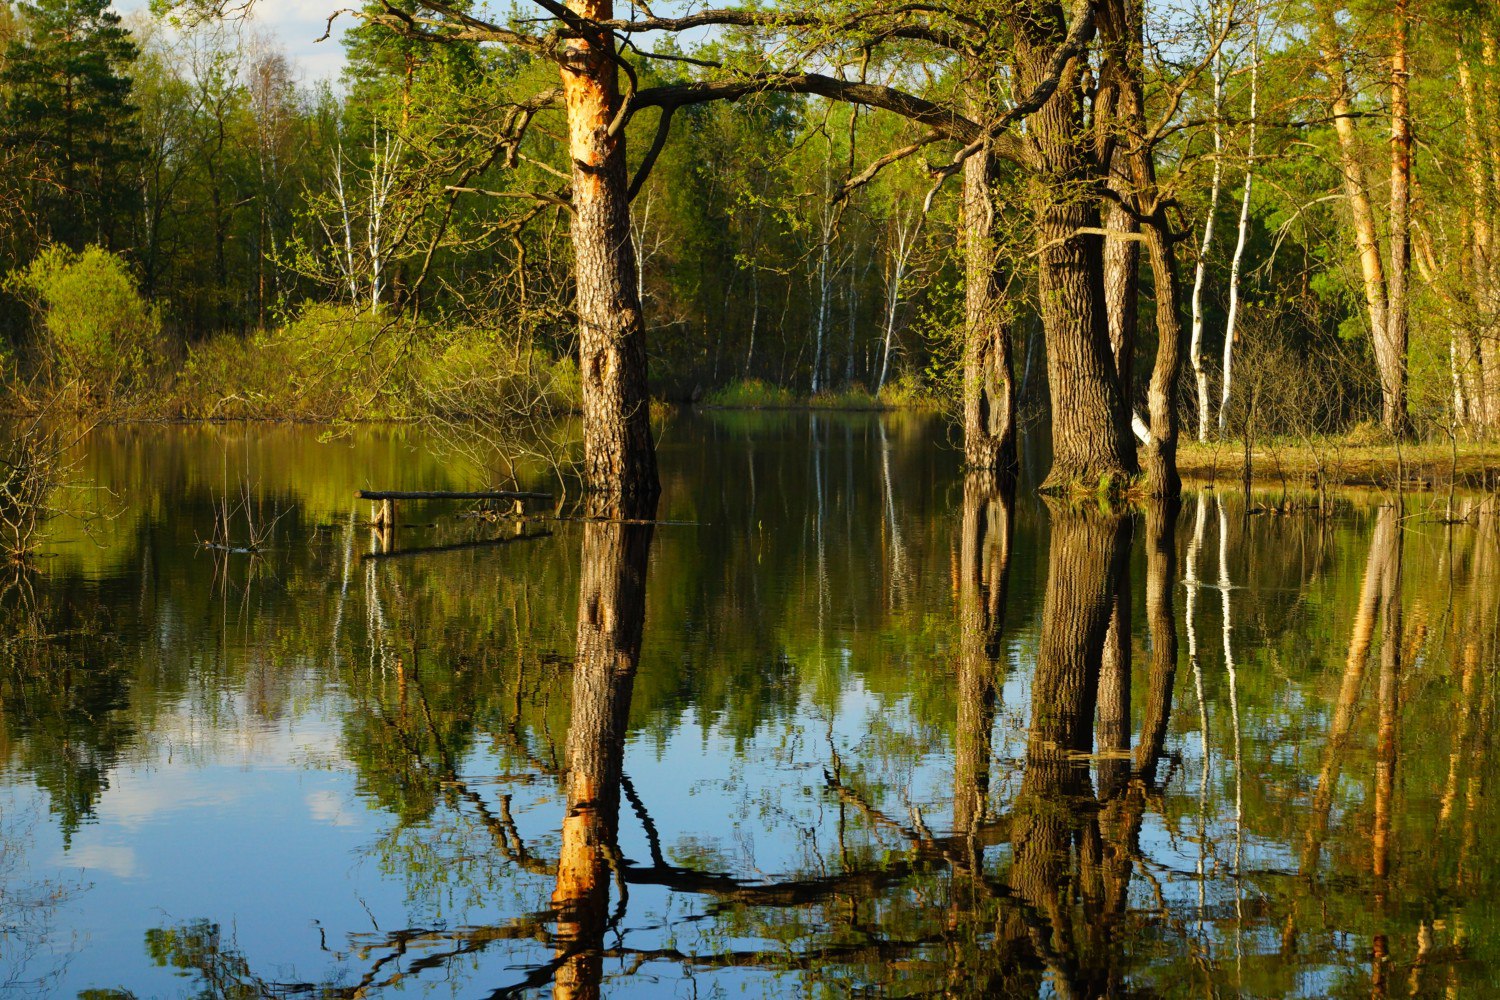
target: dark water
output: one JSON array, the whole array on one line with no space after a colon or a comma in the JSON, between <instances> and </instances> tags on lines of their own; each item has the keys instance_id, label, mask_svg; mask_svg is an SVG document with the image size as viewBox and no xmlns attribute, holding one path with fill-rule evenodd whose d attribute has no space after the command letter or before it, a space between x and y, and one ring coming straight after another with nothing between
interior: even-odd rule
<instances>
[{"instance_id":1,"label":"dark water","mask_svg":"<svg viewBox=\"0 0 1500 1000\"><path fill-rule=\"evenodd\" d=\"M1181 508L1112 516L964 481L941 426L917 417L716 414L676 421L664 431L662 525L476 522L452 504L405 505L395 539L373 538L355 488L462 488L469 480L419 436L379 429L325 442L311 429L140 429L95 439L81 468L114 516L81 529L62 522L41 571L6 592L0 672L0 994L98 997L613 996L1486 996L1500 975L1494 778L1500 519L1489 509L1458 525L1372 502L1343 503L1332 520L1249 513L1238 497L1189 496ZM208 551L216 504L245 485L266 547L257 555Z\"/></svg>"}]
</instances>

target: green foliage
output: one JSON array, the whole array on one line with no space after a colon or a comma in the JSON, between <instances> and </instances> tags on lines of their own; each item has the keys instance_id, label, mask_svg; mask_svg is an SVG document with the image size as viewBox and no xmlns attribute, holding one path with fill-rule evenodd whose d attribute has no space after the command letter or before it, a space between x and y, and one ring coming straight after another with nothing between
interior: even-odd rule
<instances>
[{"instance_id":1,"label":"green foliage","mask_svg":"<svg viewBox=\"0 0 1500 1000\"><path fill-rule=\"evenodd\" d=\"M160 319L156 309L143 298L123 259L95 245L75 253L61 246L53 246L7 278L7 287L32 302L43 337L44 353L66 379L76 379L91 393L108 397L116 388L139 388L160 364L163 347Z\"/></svg>"},{"instance_id":2,"label":"green foliage","mask_svg":"<svg viewBox=\"0 0 1500 1000\"><path fill-rule=\"evenodd\" d=\"M29 198L43 234L76 249L92 241L114 246L135 203L135 170L140 152L130 98L130 68L138 50L107 0L40 0L19 5L22 31L5 52L0 84L4 89L4 106L0 113L0 130L6 144L25 149L31 156Z\"/></svg>"},{"instance_id":3,"label":"green foliage","mask_svg":"<svg viewBox=\"0 0 1500 1000\"><path fill-rule=\"evenodd\" d=\"M781 407L795 405L798 399L789 389L771 384L758 379L751 378L736 381L722 388L714 390L703 396L704 405L729 408Z\"/></svg>"}]
</instances>

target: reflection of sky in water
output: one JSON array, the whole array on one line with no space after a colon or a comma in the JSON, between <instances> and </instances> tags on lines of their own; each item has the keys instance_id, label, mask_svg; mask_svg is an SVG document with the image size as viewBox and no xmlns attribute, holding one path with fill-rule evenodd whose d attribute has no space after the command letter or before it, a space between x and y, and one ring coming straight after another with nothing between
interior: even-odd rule
<instances>
[{"instance_id":1,"label":"reflection of sky in water","mask_svg":"<svg viewBox=\"0 0 1500 1000\"><path fill-rule=\"evenodd\" d=\"M325 475L253 582L239 563L218 597L196 606L166 585L173 573L218 585L211 556L193 552L193 527L137 509L127 516L154 540L144 551L109 551L76 569L63 601L113 603L119 654L156 646L129 681L134 735L107 771L105 788L68 841L15 751L35 734L1 733L0 812L39 815L22 843L7 844L6 886L69 877L87 887L56 905L40 967L59 969L55 993L126 985L139 996L176 995L190 984L145 954L145 932L208 919L266 981L353 982L383 954L391 931L416 927L403 964L450 949L448 929L510 926L548 908L553 880L502 858L472 802L440 796L431 815L403 824L377 795L349 740L380 717L349 683L386 684L399 656L446 664L444 642L489 642L465 616L472 606L513 594L527 574L576 574L579 531L564 523L551 540L451 562L359 565L360 536L345 567L349 443L331 443L341 463L320 471L317 448L300 441L289 461L266 463L268 491L294 496L299 478ZM779 438L773 444L840 490L815 499L800 484L765 484L749 531L743 484L688 470L668 486L662 517L701 525L657 530L642 657L623 767L669 863L761 883L822 876L904 855L910 830L952 834L955 788L952 734L953 583L949 578L959 492L951 463L932 470L933 431L900 443L912 490L886 492L870 438L833 434L818 459ZM1235 555L1237 621L1231 636L1240 674L1241 762L1237 772L1219 593L1204 588L1195 605L1200 678L1181 647L1160 792L1147 803L1127 905L1156 938L1136 929L1123 944L1150 988L1154 954L1170 976L1201 962L1311 996L1365 975L1370 890L1367 849L1374 702L1366 707L1332 805L1320 879L1299 876L1305 808L1318 775L1350 623L1343 596L1358 588L1370 528L1358 519L1342 526L1318 572L1294 581L1267 568L1286 539L1249 535ZM716 985L743 995L783 995L790 986L765 969L686 967L666 954L715 955L817 945L819 930L771 907L740 914L715 897L632 883L622 921L605 939L651 955L605 958L606 992L612 996L704 995ZM990 811L1004 815L1021 789L1047 563L1044 513L1022 500L990 750ZM503 799L533 857L556 858L564 803L555 778L528 768L482 724L456 760L458 773L494 814ZM501 936L435 970L416 969L386 992L482 997L552 959L552 944L533 931ZM379 665L366 648L303 636L320 601L352 635L372 627L371 592L394 607L426 585L451 603L452 620L428 619L419 655L392 644ZM1446 776L1450 742L1429 720L1452 720L1444 709L1403 737L1416 785L1437 787ZM847 899L871 920L944 904L938 874L890 887L882 901ZM539 615L533 644L545 654L569 653L576 582ZM1328 913L1301 938L1295 969L1278 977L1282 925L1301 896ZM649 865L652 847L636 803L622 796L618 840L624 860ZM1408 544L1416 603L1442 608L1434 546ZM563 752L566 713L527 717L526 746L541 758ZM1414 700L1440 695L1449 664L1433 650L1411 664ZM1133 615L1136 698L1145 698L1150 662L1138 573ZM406 448L376 444L363 477L399 479ZM143 484L97 460L94 475L134 504ZM747 722L733 710L734 692L752 681L766 685ZM1003 842L988 851L985 868L1003 887L1013 851ZM877 824L828 786L832 773L883 817ZM450 522L405 533L406 544L449 541ZM182 466L208 462L222 443L183 445ZM566 669L542 683L542 695L567 705ZM516 655L512 634L488 621L499 660ZM1219 574L1213 517L1199 577ZM180 521L202 520L204 497L184 490ZM1197 689L1201 681L1211 744L1206 774ZM714 443L726 462L744 457L745 441ZM1191 506L1178 524L1178 560L1188 551ZM730 570L717 565L736 544L752 551ZM702 576L679 583L682 560L700 559ZM716 671L726 683L713 704L703 692ZM448 567L461 569L455 593L440 588ZM509 698L509 675L492 664L494 683ZM672 447L711 446L681 432ZM826 982L828 968L790 975ZM414 680L403 711L418 712Z\"/></svg>"}]
</instances>

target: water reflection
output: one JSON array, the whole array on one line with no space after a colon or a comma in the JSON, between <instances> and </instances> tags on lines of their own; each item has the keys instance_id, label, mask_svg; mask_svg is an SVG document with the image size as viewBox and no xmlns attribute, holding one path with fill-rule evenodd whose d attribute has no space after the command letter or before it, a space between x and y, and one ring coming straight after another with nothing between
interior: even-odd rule
<instances>
[{"instance_id":1,"label":"water reflection","mask_svg":"<svg viewBox=\"0 0 1500 1000\"><path fill-rule=\"evenodd\" d=\"M868 418L728 415L671 429L661 507L626 518L494 523L415 505L391 540L372 537L351 495L369 479L404 488L402 451L381 438L334 462L305 442L266 467L232 455L283 518L257 554L201 551L220 486L221 439L190 435L120 452L140 477L111 480L134 527L97 552L63 544L27 602L0 601L0 817L40 816L25 837L0 837L0 886L76 886L26 932L53 993L282 996L944 993L955 996L1482 994L1500 959L1490 827L1500 529L1493 505L1471 505L1464 523L1414 507L1348 502L1332 520L1271 516L1209 492L1172 506L1106 510L1042 503L1027 486L962 474L930 426ZM0 971L17 950L0 936Z\"/></svg>"},{"instance_id":2,"label":"water reflection","mask_svg":"<svg viewBox=\"0 0 1500 1000\"><path fill-rule=\"evenodd\" d=\"M621 915L609 913L610 884L616 881L620 906L627 902L618 832L623 758L632 690L640 657L645 614L646 576L653 526L601 519L586 524L582 546L576 657L573 671L571 717L567 747L566 808L552 904L556 911L558 949L554 996L570 1000L600 996L603 941L606 931ZM651 521L655 514L655 498L626 510L631 519ZM663 863L653 837L654 862Z\"/></svg>"}]
</instances>

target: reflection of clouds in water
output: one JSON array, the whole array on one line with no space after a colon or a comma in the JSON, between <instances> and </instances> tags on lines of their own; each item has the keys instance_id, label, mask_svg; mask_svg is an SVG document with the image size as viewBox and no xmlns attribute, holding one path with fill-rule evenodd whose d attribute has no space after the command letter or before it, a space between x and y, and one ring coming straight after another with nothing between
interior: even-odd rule
<instances>
[{"instance_id":1,"label":"reflection of clouds in water","mask_svg":"<svg viewBox=\"0 0 1500 1000\"><path fill-rule=\"evenodd\" d=\"M332 790L325 789L308 793L305 798L310 814L314 820L342 827L348 827L357 825L356 817L346 809L343 796Z\"/></svg>"},{"instance_id":2,"label":"reflection of clouds in water","mask_svg":"<svg viewBox=\"0 0 1500 1000\"><path fill-rule=\"evenodd\" d=\"M129 831L136 831L153 822L163 820L168 814L189 810L221 807L232 803L241 795L235 788L214 781L208 773L169 768L147 770L127 769L115 773L95 812L102 823Z\"/></svg>"},{"instance_id":3,"label":"reflection of clouds in water","mask_svg":"<svg viewBox=\"0 0 1500 1000\"><path fill-rule=\"evenodd\" d=\"M127 845L86 844L72 847L54 859L52 863L58 867L79 869L89 872L103 872L120 879L131 879L141 874L135 849Z\"/></svg>"}]
</instances>

